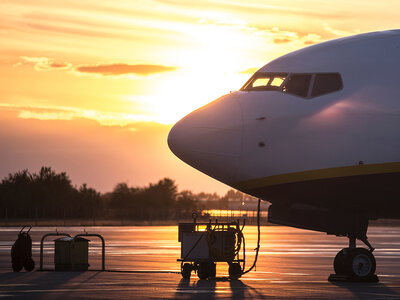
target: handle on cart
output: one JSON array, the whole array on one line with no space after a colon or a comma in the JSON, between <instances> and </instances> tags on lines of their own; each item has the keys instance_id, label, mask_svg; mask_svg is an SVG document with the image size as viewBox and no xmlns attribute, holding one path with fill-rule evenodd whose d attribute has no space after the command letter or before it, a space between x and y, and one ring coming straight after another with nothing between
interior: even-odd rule
<instances>
[{"instance_id":1,"label":"handle on cart","mask_svg":"<svg viewBox=\"0 0 400 300\"><path fill-rule=\"evenodd\" d=\"M24 229L28 227L29 227L28 232L27 230L26 234L30 234L29 233L32 228L32 226L30 225L25 225L27 226L23 226L19 233L20 234L22 234Z\"/></svg>"}]
</instances>

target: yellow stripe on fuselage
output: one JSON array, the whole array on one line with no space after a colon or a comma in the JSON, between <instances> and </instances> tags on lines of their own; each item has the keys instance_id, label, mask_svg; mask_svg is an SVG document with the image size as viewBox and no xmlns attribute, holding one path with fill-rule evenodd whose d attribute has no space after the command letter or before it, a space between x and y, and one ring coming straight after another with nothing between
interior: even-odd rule
<instances>
[{"instance_id":1,"label":"yellow stripe on fuselage","mask_svg":"<svg viewBox=\"0 0 400 300\"><path fill-rule=\"evenodd\" d=\"M400 172L400 162L396 162L394 163L389 163L362 165L358 165L342 167L322 169L290 173L271 176L249 180L238 182L231 185L237 188L237 189L244 190L254 189L272 186L290 183L335 178L365 175L393 173Z\"/></svg>"}]
</instances>

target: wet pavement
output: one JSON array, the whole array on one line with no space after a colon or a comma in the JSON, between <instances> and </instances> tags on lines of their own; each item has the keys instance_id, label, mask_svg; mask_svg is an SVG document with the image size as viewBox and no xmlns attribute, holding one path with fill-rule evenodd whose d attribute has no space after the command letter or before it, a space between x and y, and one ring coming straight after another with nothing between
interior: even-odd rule
<instances>
[{"instance_id":1,"label":"wet pavement","mask_svg":"<svg viewBox=\"0 0 400 300\"><path fill-rule=\"evenodd\" d=\"M333 271L332 264L334 256L342 248L347 246L347 239L330 236L322 233L277 226L267 226L261 228L261 248L256 270L245 275L240 280L232 281L227 279L227 263L219 263L217 269L217 278L212 280L199 280L194 273L190 280L182 280L179 271L180 265L176 260L180 255L180 244L177 240L177 226L143 227L64 227L57 230L73 235L83 233L84 229L90 233L101 233L106 241L106 270L114 272L98 272L101 267L101 245L99 239L90 237L89 272L70 272L36 271L39 267L39 246L41 237L46 233L55 231L55 227L38 227L32 229L33 254L37 269L30 273L25 272L13 273L11 269L10 250L20 228L8 228L0 227L0 297L18 297L39 299L66 298L89 298L94 299L123 298L169 298L202 299L237 298L336 299L363 299L400 298L400 227L370 227L369 232L369 240L376 249L374 253L377 261L377 271L380 283L331 283L326 280ZM247 267L253 262L257 232L256 227L248 226L245 230L247 257ZM44 269L54 269L54 238L49 236L44 248Z\"/></svg>"}]
</instances>

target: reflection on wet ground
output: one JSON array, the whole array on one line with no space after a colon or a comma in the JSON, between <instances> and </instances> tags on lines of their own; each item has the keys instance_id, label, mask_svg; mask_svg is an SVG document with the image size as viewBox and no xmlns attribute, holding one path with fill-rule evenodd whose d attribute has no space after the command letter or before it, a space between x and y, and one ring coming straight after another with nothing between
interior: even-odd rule
<instances>
[{"instance_id":1,"label":"reflection on wet ground","mask_svg":"<svg viewBox=\"0 0 400 300\"><path fill-rule=\"evenodd\" d=\"M330 236L321 233L276 226L261 227L261 249L256 271L246 275L238 281L227 280L227 263L218 263L216 280L199 280L195 275L189 280L182 280L180 275L166 272L179 272L179 263L175 260L180 257L180 244L177 240L177 226L149 226L147 227L85 227L86 232L103 234L106 241L106 270L136 271L141 273L96 272L74 273L36 272L30 273L11 273L10 248L18 233L19 228L0 228L0 296L41 296L45 294L55 298L62 293L70 293L69 297L90 298L130 298L134 297L159 298L241 298L245 297L258 298L365 298L400 297L400 228L392 227L371 227L369 231L369 239L376 249L374 253L377 261L377 272L381 283L368 284L364 283L328 283L327 278L332 271L332 260L340 249L347 246L347 239ZM101 269L101 242L95 238L90 238L89 270ZM39 246L41 237L46 233L56 231L53 227L32 228L33 250L34 260L39 266ZM245 230L248 266L252 263L257 233L256 227L248 226ZM44 265L46 269L54 268L53 261L54 238L49 238L45 244ZM74 235L83 232L83 227L65 227L58 230Z\"/></svg>"}]
</instances>

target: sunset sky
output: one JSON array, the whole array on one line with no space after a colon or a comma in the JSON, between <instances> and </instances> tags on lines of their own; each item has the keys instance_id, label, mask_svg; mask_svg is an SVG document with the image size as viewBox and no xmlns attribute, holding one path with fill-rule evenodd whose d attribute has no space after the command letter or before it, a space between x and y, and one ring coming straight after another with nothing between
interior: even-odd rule
<instances>
[{"instance_id":1,"label":"sunset sky","mask_svg":"<svg viewBox=\"0 0 400 300\"><path fill-rule=\"evenodd\" d=\"M319 42L364 32L398 28L400 1L297 1L293 0L279 1L252 0L244 1L221 0L217 1L162 0L158 1L112 0L62 0L34 0L30 1L2 0L0 4L0 165L0 177L25 168L37 172L42 165L51 166L57 171L66 171L77 186L84 182L102 192L110 191L116 183L124 181L131 185L142 186L165 177L176 179L180 189L223 193L229 188L184 164L169 151L166 141L168 131L174 123L191 111L230 91L239 89L255 70L282 54Z\"/></svg>"}]
</instances>

